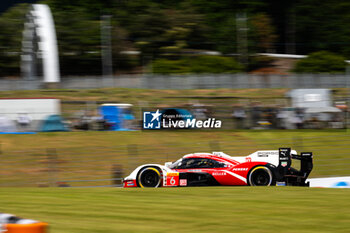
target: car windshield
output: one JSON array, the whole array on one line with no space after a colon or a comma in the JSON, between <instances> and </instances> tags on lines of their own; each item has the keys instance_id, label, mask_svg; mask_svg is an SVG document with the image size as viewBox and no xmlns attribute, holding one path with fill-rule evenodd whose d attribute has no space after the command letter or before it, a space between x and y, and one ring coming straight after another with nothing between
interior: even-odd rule
<instances>
[{"instance_id":1,"label":"car windshield","mask_svg":"<svg viewBox=\"0 0 350 233\"><path fill-rule=\"evenodd\" d=\"M173 163L168 167L171 169L175 169L182 165L182 158Z\"/></svg>"}]
</instances>

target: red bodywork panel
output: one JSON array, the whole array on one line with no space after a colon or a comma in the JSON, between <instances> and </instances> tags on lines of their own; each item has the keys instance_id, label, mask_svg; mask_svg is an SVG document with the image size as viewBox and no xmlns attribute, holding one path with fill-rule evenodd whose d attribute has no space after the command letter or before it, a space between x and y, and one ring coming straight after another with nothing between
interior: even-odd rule
<instances>
[{"instance_id":1,"label":"red bodywork panel","mask_svg":"<svg viewBox=\"0 0 350 233\"><path fill-rule=\"evenodd\" d=\"M127 181L123 181L123 186L124 188L129 187L138 187L137 182L136 184L136 180L129 180Z\"/></svg>"},{"instance_id":2,"label":"red bodywork panel","mask_svg":"<svg viewBox=\"0 0 350 233\"><path fill-rule=\"evenodd\" d=\"M251 162L250 158L246 158L246 162L240 163L232 159L230 159L213 155L197 155L193 156L187 156L183 158L206 158L216 160L216 161L223 162L229 166L221 168L214 168L192 169L176 169L176 171L189 173L194 172L203 172L211 174L221 185L225 185L229 186L234 185L247 185L247 177L250 170L254 167L260 165L266 165L266 162Z\"/></svg>"}]
</instances>

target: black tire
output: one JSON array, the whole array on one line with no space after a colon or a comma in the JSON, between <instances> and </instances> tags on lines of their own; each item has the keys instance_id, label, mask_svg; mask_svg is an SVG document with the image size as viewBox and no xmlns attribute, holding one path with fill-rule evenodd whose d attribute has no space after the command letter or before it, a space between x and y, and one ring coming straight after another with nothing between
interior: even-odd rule
<instances>
[{"instance_id":1,"label":"black tire","mask_svg":"<svg viewBox=\"0 0 350 233\"><path fill-rule=\"evenodd\" d=\"M248 181L249 185L254 186L270 186L274 181L273 175L271 171L268 167L262 166L257 166L251 170L248 177Z\"/></svg>"},{"instance_id":2,"label":"black tire","mask_svg":"<svg viewBox=\"0 0 350 233\"><path fill-rule=\"evenodd\" d=\"M140 187L144 188L147 187L152 187L154 188L159 187L160 183L161 185L161 176L159 170L153 167L145 167L147 168L143 168L139 173L137 179L137 181Z\"/></svg>"}]
</instances>

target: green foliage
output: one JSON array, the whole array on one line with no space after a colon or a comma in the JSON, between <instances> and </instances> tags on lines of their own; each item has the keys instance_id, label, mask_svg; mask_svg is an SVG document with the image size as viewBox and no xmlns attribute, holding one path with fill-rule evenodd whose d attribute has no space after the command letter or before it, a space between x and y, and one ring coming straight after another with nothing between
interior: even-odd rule
<instances>
[{"instance_id":1,"label":"green foliage","mask_svg":"<svg viewBox=\"0 0 350 233\"><path fill-rule=\"evenodd\" d=\"M247 70L250 71L266 67L270 67L273 66L273 63L276 59L272 57L266 56L254 56L250 57L248 66Z\"/></svg>"},{"instance_id":2,"label":"green foliage","mask_svg":"<svg viewBox=\"0 0 350 233\"><path fill-rule=\"evenodd\" d=\"M237 51L237 45L236 40L237 36L236 27L236 21L234 16L231 16L221 21L216 25L214 26L215 34L210 36L212 36L211 40L215 41L216 47L217 50L223 53L236 53Z\"/></svg>"},{"instance_id":3,"label":"green foliage","mask_svg":"<svg viewBox=\"0 0 350 233\"><path fill-rule=\"evenodd\" d=\"M322 51L318 52L312 53L306 58L302 59L296 63L295 67L293 71L297 73L344 73L346 68L346 65L345 58L336 54L325 51Z\"/></svg>"},{"instance_id":4,"label":"green foliage","mask_svg":"<svg viewBox=\"0 0 350 233\"><path fill-rule=\"evenodd\" d=\"M195 57L184 57L178 60L159 59L153 62L153 73L169 74L173 73L177 74L198 73L237 73L243 71L243 66L239 64L236 60L230 57L208 56L199 56Z\"/></svg>"},{"instance_id":5,"label":"green foliage","mask_svg":"<svg viewBox=\"0 0 350 233\"><path fill-rule=\"evenodd\" d=\"M20 57L21 46L22 36L22 31L24 27L23 20L29 4L20 4L5 12L0 18L0 75L16 75L19 73Z\"/></svg>"},{"instance_id":6,"label":"green foliage","mask_svg":"<svg viewBox=\"0 0 350 233\"><path fill-rule=\"evenodd\" d=\"M349 57L350 55L350 9L350 2L347 0L329 1L307 0L295 5L295 10L296 40L299 46L298 50L303 52L300 54L306 54L317 51L325 50L340 54Z\"/></svg>"},{"instance_id":7,"label":"green foliage","mask_svg":"<svg viewBox=\"0 0 350 233\"><path fill-rule=\"evenodd\" d=\"M153 67L153 71L154 73L167 74L175 73L176 74L185 74L190 73L190 68L189 66L184 59L182 60L173 60L163 59L159 59L154 61L152 67Z\"/></svg>"},{"instance_id":8,"label":"green foliage","mask_svg":"<svg viewBox=\"0 0 350 233\"><path fill-rule=\"evenodd\" d=\"M96 20L89 20L88 16L84 11L76 9L75 11L54 11L53 15L55 22L58 41L60 60L61 72L63 75L68 74L95 74L100 73L101 62L100 57L100 22Z\"/></svg>"},{"instance_id":9,"label":"green foliage","mask_svg":"<svg viewBox=\"0 0 350 233\"><path fill-rule=\"evenodd\" d=\"M272 52L275 43L277 38L277 35L275 34L275 30L272 24L271 18L266 14L262 13L263 14L258 14L252 17L251 20L251 25L253 37L256 42L255 42L257 50L263 52Z\"/></svg>"},{"instance_id":10,"label":"green foliage","mask_svg":"<svg viewBox=\"0 0 350 233\"><path fill-rule=\"evenodd\" d=\"M273 52L282 53L286 51L286 47L295 42L297 54L308 54L316 51L327 50L350 58L350 4L348 0L326 1L306 0L302 1L240 0L233 1L223 0L210 1L200 0L136 0L132 1L112 0L43 0L39 2L49 5L53 14L56 27L60 56L61 74L101 74L101 39L100 24L101 15L112 15L112 34L113 60L114 70L131 69L168 54L180 54L186 50L206 50L219 51L226 54L236 53L239 46L237 30L237 14L246 12L247 18L248 33L247 42L249 55L258 52ZM22 32L25 14L28 9L28 4L20 4L0 15L0 76L13 75L19 75L19 66ZM141 56L128 62L129 58L121 56L120 51L137 50L141 51ZM199 73L207 67L201 67Z\"/></svg>"},{"instance_id":11,"label":"green foliage","mask_svg":"<svg viewBox=\"0 0 350 233\"><path fill-rule=\"evenodd\" d=\"M237 53L237 37L236 14L244 12L250 17L260 12L266 12L268 3L270 1L262 1L252 0L248 1L244 0L229 1L225 0L210 1L202 0L189 0L193 8L199 13L203 15L205 19L205 23L210 27L210 31L208 34L209 41L210 41L212 45L210 49L217 50L224 53ZM255 42L252 38L248 38L250 44L254 44Z\"/></svg>"}]
</instances>

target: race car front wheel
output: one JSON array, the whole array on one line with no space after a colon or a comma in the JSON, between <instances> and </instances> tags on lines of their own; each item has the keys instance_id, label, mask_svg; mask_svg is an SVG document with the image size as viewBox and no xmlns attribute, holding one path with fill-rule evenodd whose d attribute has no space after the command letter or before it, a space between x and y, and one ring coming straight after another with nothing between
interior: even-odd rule
<instances>
[{"instance_id":1,"label":"race car front wheel","mask_svg":"<svg viewBox=\"0 0 350 233\"><path fill-rule=\"evenodd\" d=\"M153 187L155 188L159 186L161 181L161 176L159 170L153 167L149 167L142 169L138 176L138 182L139 186L143 188L146 187Z\"/></svg>"},{"instance_id":2,"label":"race car front wheel","mask_svg":"<svg viewBox=\"0 0 350 233\"><path fill-rule=\"evenodd\" d=\"M264 166L258 166L254 168L253 168L249 174L248 181L250 186L269 186L271 185L273 181L273 177L272 173L269 168L268 168Z\"/></svg>"}]
</instances>

